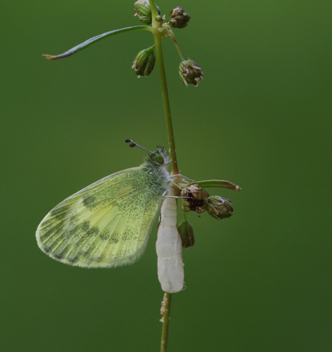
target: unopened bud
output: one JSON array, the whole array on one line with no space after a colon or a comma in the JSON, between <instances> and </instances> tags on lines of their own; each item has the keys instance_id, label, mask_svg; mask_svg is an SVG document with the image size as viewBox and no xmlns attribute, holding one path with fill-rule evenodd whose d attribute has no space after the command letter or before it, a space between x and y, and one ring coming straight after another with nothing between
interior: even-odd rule
<instances>
[{"instance_id":1,"label":"unopened bud","mask_svg":"<svg viewBox=\"0 0 332 352\"><path fill-rule=\"evenodd\" d=\"M185 85L188 86L188 84L192 84L196 87L197 87L200 80L204 78L204 75L199 65L192 60L189 59L180 63L179 69L179 73L180 77Z\"/></svg>"},{"instance_id":2,"label":"unopened bud","mask_svg":"<svg viewBox=\"0 0 332 352\"><path fill-rule=\"evenodd\" d=\"M187 248L189 248L193 246L195 241L194 240L194 234L192 226L189 224L187 220L182 220L182 221L177 227L179 233L182 241L182 247Z\"/></svg>"},{"instance_id":3,"label":"unopened bud","mask_svg":"<svg viewBox=\"0 0 332 352\"><path fill-rule=\"evenodd\" d=\"M163 17L159 15L156 17L156 22L162 22L163 21Z\"/></svg>"},{"instance_id":4,"label":"unopened bud","mask_svg":"<svg viewBox=\"0 0 332 352\"><path fill-rule=\"evenodd\" d=\"M148 0L139 0L135 2L134 5L135 16L138 16L141 22L147 24L151 24L152 22L152 14L149 2ZM158 13L160 16L160 10L158 6L157 7Z\"/></svg>"},{"instance_id":5,"label":"unopened bud","mask_svg":"<svg viewBox=\"0 0 332 352\"><path fill-rule=\"evenodd\" d=\"M227 218L233 215L233 209L231 201L228 199L223 198L219 196L211 196L207 198L207 212L213 217L219 220L222 220L223 218Z\"/></svg>"},{"instance_id":6,"label":"unopened bud","mask_svg":"<svg viewBox=\"0 0 332 352\"><path fill-rule=\"evenodd\" d=\"M135 73L139 76L138 77L144 76L142 77L147 77L152 71L154 67L156 59L155 60L154 49L149 48L151 49L145 49L139 52L136 57L134 61L133 60L132 68L135 69Z\"/></svg>"},{"instance_id":7,"label":"unopened bud","mask_svg":"<svg viewBox=\"0 0 332 352\"><path fill-rule=\"evenodd\" d=\"M170 16L170 23L173 28L182 28L186 27L190 19L190 17L188 13L184 12L183 8L179 6L171 11Z\"/></svg>"}]
</instances>

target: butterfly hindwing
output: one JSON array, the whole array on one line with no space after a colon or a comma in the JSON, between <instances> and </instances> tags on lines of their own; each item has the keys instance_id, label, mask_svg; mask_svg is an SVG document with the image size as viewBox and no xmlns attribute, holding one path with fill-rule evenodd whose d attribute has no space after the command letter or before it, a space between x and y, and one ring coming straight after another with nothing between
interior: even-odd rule
<instances>
[{"instance_id":1,"label":"butterfly hindwing","mask_svg":"<svg viewBox=\"0 0 332 352\"><path fill-rule=\"evenodd\" d=\"M51 257L64 263L85 267L111 267L132 263L137 260L144 250L153 221L158 212L163 198L162 196L165 189L165 176L157 179L150 175L144 164L140 167L124 170L106 177L85 188L66 199L48 213L38 227L36 235L39 247Z\"/></svg>"}]
</instances>

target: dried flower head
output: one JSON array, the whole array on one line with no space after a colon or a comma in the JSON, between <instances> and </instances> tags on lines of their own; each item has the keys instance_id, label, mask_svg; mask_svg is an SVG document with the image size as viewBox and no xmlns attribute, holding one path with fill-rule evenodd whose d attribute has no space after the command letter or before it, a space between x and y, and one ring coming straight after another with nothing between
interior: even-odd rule
<instances>
[{"instance_id":1,"label":"dried flower head","mask_svg":"<svg viewBox=\"0 0 332 352\"><path fill-rule=\"evenodd\" d=\"M196 87L197 87L200 80L204 78L204 75L201 69L197 63L192 60L188 59L190 60L182 61L179 67L179 73L180 77L185 85L188 86L188 84L192 84Z\"/></svg>"}]
</instances>

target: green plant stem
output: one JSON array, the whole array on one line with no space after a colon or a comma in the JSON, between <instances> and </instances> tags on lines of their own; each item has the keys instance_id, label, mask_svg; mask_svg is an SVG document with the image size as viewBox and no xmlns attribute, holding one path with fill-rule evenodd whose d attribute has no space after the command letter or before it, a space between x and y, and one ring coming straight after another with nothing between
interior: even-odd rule
<instances>
[{"instance_id":1,"label":"green plant stem","mask_svg":"<svg viewBox=\"0 0 332 352\"><path fill-rule=\"evenodd\" d=\"M168 332L170 316L170 312L172 295L171 293L166 293L164 294L163 307L163 319L162 317L163 324L162 328L161 347L161 352L166 352L167 350L167 344Z\"/></svg>"},{"instance_id":2,"label":"green plant stem","mask_svg":"<svg viewBox=\"0 0 332 352\"><path fill-rule=\"evenodd\" d=\"M151 8L152 14L152 32L154 36L156 48L156 51L161 87L164 109L165 114L170 151L172 162L172 174L175 175L179 174L176 153L174 136L169 98L164 63L162 47L162 34L159 30L161 27L162 23L155 20L158 14L156 6L154 0L149 0ZM162 328L161 347L161 352L167 352L167 345L169 325L170 314L172 294L170 293L165 293L163 303L162 310L163 318L162 320L163 324Z\"/></svg>"},{"instance_id":3,"label":"green plant stem","mask_svg":"<svg viewBox=\"0 0 332 352\"><path fill-rule=\"evenodd\" d=\"M182 61L186 61L185 60L182 54L175 38L173 31L170 31L169 37L170 36L172 40L175 45L178 52Z\"/></svg>"},{"instance_id":4,"label":"green plant stem","mask_svg":"<svg viewBox=\"0 0 332 352\"><path fill-rule=\"evenodd\" d=\"M157 7L156 6L154 0L149 0L149 2L151 9L153 22L155 22L155 18L157 17L158 13Z\"/></svg>"},{"instance_id":5,"label":"green plant stem","mask_svg":"<svg viewBox=\"0 0 332 352\"><path fill-rule=\"evenodd\" d=\"M175 145L174 135L172 123L170 105L164 65L163 53L162 48L162 32L159 31L162 25L162 22L157 22L156 18L158 14L157 8L154 0L149 0L150 5L152 13L152 32L154 36L155 41L157 58L159 74L160 78L163 102L166 121L169 145L172 162L172 174L174 175L179 174L179 171L177 161Z\"/></svg>"},{"instance_id":6,"label":"green plant stem","mask_svg":"<svg viewBox=\"0 0 332 352\"><path fill-rule=\"evenodd\" d=\"M179 171L177 161L174 136L171 114L169 98L165 72L163 55L162 46L162 38L160 32L157 30L153 31L155 40L157 59L158 63L158 67L161 85L162 95L167 128L168 138L169 145L172 162L172 174L174 175L179 174Z\"/></svg>"}]
</instances>

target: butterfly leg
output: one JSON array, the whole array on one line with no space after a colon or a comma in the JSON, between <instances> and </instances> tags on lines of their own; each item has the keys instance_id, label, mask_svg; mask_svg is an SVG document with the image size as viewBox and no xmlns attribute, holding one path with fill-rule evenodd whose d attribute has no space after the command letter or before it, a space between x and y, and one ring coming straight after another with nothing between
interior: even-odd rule
<instances>
[{"instance_id":1,"label":"butterfly leg","mask_svg":"<svg viewBox=\"0 0 332 352\"><path fill-rule=\"evenodd\" d=\"M176 174L178 175L171 175L170 178L180 177L178 176L180 176L188 181L195 182L195 180L189 178L181 174Z\"/></svg>"},{"instance_id":2,"label":"butterfly leg","mask_svg":"<svg viewBox=\"0 0 332 352\"><path fill-rule=\"evenodd\" d=\"M165 198L185 198L187 197L179 196L168 196L166 195L168 191L169 190L165 190L162 196Z\"/></svg>"},{"instance_id":3,"label":"butterfly leg","mask_svg":"<svg viewBox=\"0 0 332 352\"><path fill-rule=\"evenodd\" d=\"M174 183L172 184L174 185L180 189L182 190L182 187L181 187L172 180L170 178L170 182Z\"/></svg>"}]
</instances>

